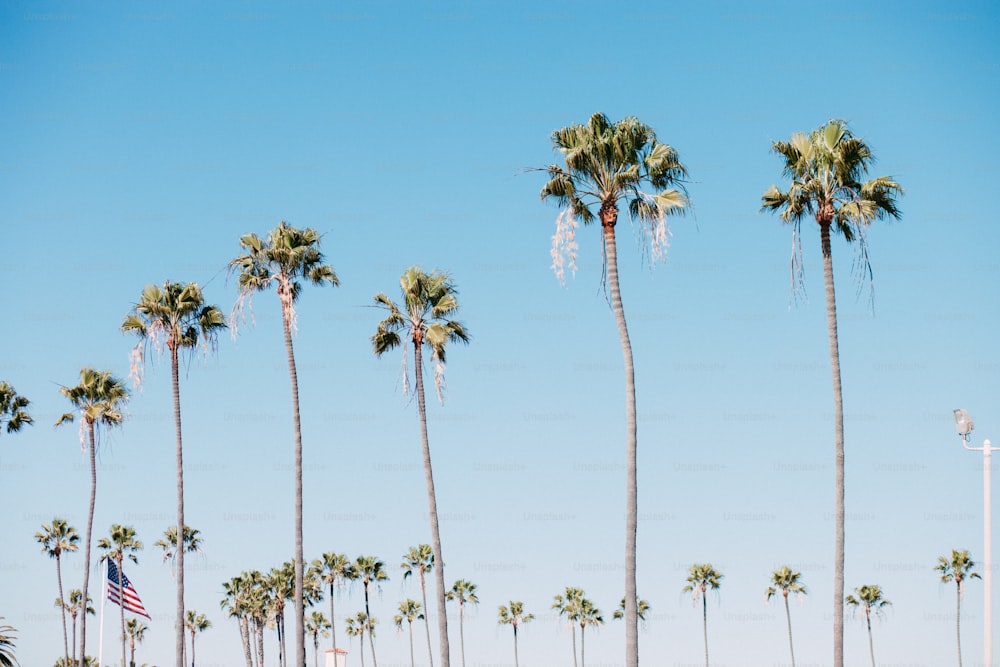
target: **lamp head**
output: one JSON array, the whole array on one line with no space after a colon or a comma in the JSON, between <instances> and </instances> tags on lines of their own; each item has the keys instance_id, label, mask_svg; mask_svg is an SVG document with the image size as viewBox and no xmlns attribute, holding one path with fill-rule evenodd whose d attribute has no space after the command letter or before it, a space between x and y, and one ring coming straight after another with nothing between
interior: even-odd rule
<instances>
[{"instance_id":1,"label":"lamp head","mask_svg":"<svg viewBox=\"0 0 1000 667\"><path fill-rule=\"evenodd\" d=\"M964 409L955 409L953 411L957 433L964 439L968 439L968 437L974 428L974 424L972 419L968 412Z\"/></svg>"}]
</instances>

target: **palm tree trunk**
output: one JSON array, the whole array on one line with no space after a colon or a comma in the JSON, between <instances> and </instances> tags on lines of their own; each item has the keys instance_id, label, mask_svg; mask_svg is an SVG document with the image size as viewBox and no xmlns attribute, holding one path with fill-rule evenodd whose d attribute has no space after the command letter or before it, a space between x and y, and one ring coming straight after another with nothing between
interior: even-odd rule
<instances>
[{"instance_id":1,"label":"palm tree trunk","mask_svg":"<svg viewBox=\"0 0 1000 667\"><path fill-rule=\"evenodd\" d=\"M709 667L709 652L707 634L707 599L703 590L702 596L703 604L703 632L706 667Z\"/></svg>"},{"instance_id":2,"label":"palm tree trunk","mask_svg":"<svg viewBox=\"0 0 1000 667\"><path fill-rule=\"evenodd\" d=\"M85 543L85 560L82 596L82 610L80 638L80 667L84 667L86 659L86 622L91 553L92 537L92 530L95 508L97 479L96 472L96 442L94 426L93 422L88 422L90 471L91 475L91 487Z\"/></svg>"},{"instance_id":3,"label":"palm tree trunk","mask_svg":"<svg viewBox=\"0 0 1000 667\"><path fill-rule=\"evenodd\" d=\"M792 637L792 628L790 618L790 614L787 591L784 594L784 601L786 612L789 640L791 662L791 666L795 667L794 651Z\"/></svg>"},{"instance_id":4,"label":"palm tree trunk","mask_svg":"<svg viewBox=\"0 0 1000 667\"><path fill-rule=\"evenodd\" d=\"M868 608L866 608L866 617L867 627L869 638L869 645L871 661L872 667L876 667L874 654L870 618L870 613Z\"/></svg>"},{"instance_id":5,"label":"palm tree trunk","mask_svg":"<svg viewBox=\"0 0 1000 667\"><path fill-rule=\"evenodd\" d=\"M59 598L62 620L62 624L64 643L64 649L66 664L69 665L70 656L68 635L67 632L66 615L65 600L63 592L63 588L61 574L61 557L60 552L56 551L57 577L59 592Z\"/></svg>"},{"instance_id":6,"label":"palm tree trunk","mask_svg":"<svg viewBox=\"0 0 1000 667\"><path fill-rule=\"evenodd\" d=\"M76 663L76 614L71 612L71 630L72 634L71 639L71 645L72 647L70 659L71 661L69 664L75 667Z\"/></svg>"},{"instance_id":7,"label":"palm tree trunk","mask_svg":"<svg viewBox=\"0 0 1000 667\"><path fill-rule=\"evenodd\" d=\"M634 362L620 291L618 271L615 232L618 211L612 202L610 207L602 205L600 213L604 235L604 247L607 266L608 285L615 319L620 340L624 363L626 391L627 450L626 477L625 611L624 615L626 640L625 653L626 667L638 667L638 633L636 577L637 503L637 431Z\"/></svg>"},{"instance_id":8,"label":"palm tree trunk","mask_svg":"<svg viewBox=\"0 0 1000 667\"><path fill-rule=\"evenodd\" d=\"M429 659L429 667L433 667L433 653L431 643L431 639L429 627L429 609L427 605L426 584L425 575L423 569L419 569L419 573L422 595L422 600L424 612L424 617L428 651Z\"/></svg>"},{"instance_id":9,"label":"palm tree trunk","mask_svg":"<svg viewBox=\"0 0 1000 667\"><path fill-rule=\"evenodd\" d=\"M820 224L830 357L834 399L835 453L835 560L833 613L834 627L834 667L843 667L844 575L845 553L845 465L843 411L843 402L839 356L838 329L832 259L830 222Z\"/></svg>"},{"instance_id":10,"label":"palm tree trunk","mask_svg":"<svg viewBox=\"0 0 1000 667\"><path fill-rule=\"evenodd\" d=\"M135 641L134 637L132 637L129 644L130 652L130 658L129 663L130 667L135 667L135 658L134 660L135 652Z\"/></svg>"},{"instance_id":11,"label":"palm tree trunk","mask_svg":"<svg viewBox=\"0 0 1000 667\"><path fill-rule=\"evenodd\" d=\"M248 619L242 617L238 619L239 626L244 652L244 656L246 663L246 667L254 667L253 662L253 655L251 645L251 637Z\"/></svg>"},{"instance_id":12,"label":"palm tree trunk","mask_svg":"<svg viewBox=\"0 0 1000 667\"><path fill-rule=\"evenodd\" d=\"M572 643L573 657L574 667L579 667L578 663L576 647L575 636L575 623L571 621L571 635Z\"/></svg>"},{"instance_id":13,"label":"palm tree trunk","mask_svg":"<svg viewBox=\"0 0 1000 667\"><path fill-rule=\"evenodd\" d=\"M262 623L255 623L256 627L256 637L258 661L258 667L264 667L264 636L263 638L264 628Z\"/></svg>"},{"instance_id":14,"label":"palm tree trunk","mask_svg":"<svg viewBox=\"0 0 1000 667\"><path fill-rule=\"evenodd\" d=\"M464 621L463 604L460 599L460 647L461 653L462 667L465 667L464 636Z\"/></svg>"},{"instance_id":15,"label":"palm tree trunk","mask_svg":"<svg viewBox=\"0 0 1000 667\"><path fill-rule=\"evenodd\" d=\"M185 659L184 614L184 558L185 554L184 535L184 499L182 429L179 384L179 365L177 343L172 343L170 347L175 435L176 484L177 500L177 532L175 550L175 558L177 569L175 636L175 667L183 667Z\"/></svg>"},{"instance_id":16,"label":"palm tree trunk","mask_svg":"<svg viewBox=\"0 0 1000 667\"><path fill-rule=\"evenodd\" d=\"M958 652L958 667L962 667L961 645L960 632L960 615L961 595L960 580L956 587L957 596L956 617L956 633Z\"/></svg>"},{"instance_id":17,"label":"palm tree trunk","mask_svg":"<svg viewBox=\"0 0 1000 667\"><path fill-rule=\"evenodd\" d=\"M359 639L360 655L360 661L361 667L364 667L363 649L364 643L364 635L362 634Z\"/></svg>"},{"instance_id":18,"label":"palm tree trunk","mask_svg":"<svg viewBox=\"0 0 1000 667\"><path fill-rule=\"evenodd\" d=\"M192 630L191 635L191 648L192 658L191 667L195 667L196 663L195 654L195 632L196 631Z\"/></svg>"},{"instance_id":19,"label":"palm tree trunk","mask_svg":"<svg viewBox=\"0 0 1000 667\"><path fill-rule=\"evenodd\" d=\"M439 641L442 667L450 667L450 655L447 628L447 616L445 592L444 561L441 551L440 531L432 469L427 426L426 409L422 370L422 356L421 341L414 340L414 348L415 378L420 422L423 462L427 489L432 539L432 548L436 565L434 569L437 594Z\"/></svg>"},{"instance_id":20,"label":"palm tree trunk","mask_svg":"<svg viewBox=\"0 0 1000 667\"><path fill-rule=\"evenodd\" d=\"M580 667L585 667L585 629L581 624L581 637L580 660Z\"/></svg>"},{"instance_id":21,"label":"palm tree trunk","mask_svg":"<svg viewBox=\"0 0 1000 667\"><path fill-rule=\"evenodd\" d=\"M335 619L334 597L335 585L332 581L330 587L331 625L332 647L334 651L335 661L336 659L336 651L337 647L336 642Z\"/></svg>"},{"instance_id":22,"label":"palm tree trunk","mask_svg":"<svg viewBox=\"0 0 1000 667\"><path fill-rule=\"evenodd\" d=\"M409 631L410 654L411 656L411 667L415 667L415 660L414 651L413 638L412 621L408 621Z\"/></svg>"},{"instance_id":23,"label":"palm tree trunk","mask_svg":"<svg viewBox=\"0 0 1000 667\"><path fill-rule=\"evenodd\" d=\"M122 654L122 667L126 667L126 638L124 612L124 593L123 589L124 583L124 574L122 568L122 563L123 559L120 557L116 559L118 568L118 589L120 616L120 623Z\"/></svg>"},{"instance_id":24,"label":"palm tree trunk","mask_svg":"<svg viewBox=\"0 0 1000 667\"><path fill-rule=\"evenodd\" d=\"M282 294L282 305L284 338L290 376L293 413L293 422L295 437L294 470L295 482L295 522L294 603L296 642L296 650L294 662L295 667L304 667L306 663L303 591L303 507L302 472L302 444L298 386L291 331L290 312L291 303L286 308L284 296Z\"/></svg>"},{"instance_id":25,"label":"palm tree trunk","mask_svg":"<svg viewBox=\"0 0 1000 667\"><path fill-rule=\"evenodd\" d=\"M318 657L319 641L319 637L318 632L314 636L314 667L319 667Z\"/></svg>"},{"instance_id":26,"label":"palm tree trunk","mask_svg":"<svg viewBox=\"0 0 1000 667\"><path fill-rule=\"evenodd\" d=\"M515 625L513 626L514 638L514 647L515 667L519 667L518 653L517 640L517 626Z\"/></svg>"},{"instance_id":27,"label":"palm tree trunk","mask_svg":"<svg viewBox=\"0 0 1000 667\"><path fill-rule=\"evenodd\" d=\"M369 607L369 589L370 581L364 581L365 601L365 607L366 623L371 623L371 617ZM373 636L373 632L368 632L369 640L372 653L372 660L375 667L377 667L377 661L375 656L375 652ZM363 634L362 636L360 642L363 644Z\"/></svg>"}]
</instances>

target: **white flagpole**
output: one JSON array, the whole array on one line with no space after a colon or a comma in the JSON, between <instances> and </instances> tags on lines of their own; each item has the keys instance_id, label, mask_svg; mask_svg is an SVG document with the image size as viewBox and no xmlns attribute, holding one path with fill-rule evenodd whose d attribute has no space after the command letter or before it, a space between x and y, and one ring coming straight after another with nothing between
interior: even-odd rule
<instances>
[{"instance_id":1,"label":"white flagpole","mask_svg":"<svg viewBox=\"0 0 1000 667\"><path fill-rule=\"evenodd\" d=\"M107 567L104 567L103 569L101 603L101 610L99 628L99 642L98 665L103 665L103 648L105 607L107 594L108 584Z\"/></svg>"}]
</instances>

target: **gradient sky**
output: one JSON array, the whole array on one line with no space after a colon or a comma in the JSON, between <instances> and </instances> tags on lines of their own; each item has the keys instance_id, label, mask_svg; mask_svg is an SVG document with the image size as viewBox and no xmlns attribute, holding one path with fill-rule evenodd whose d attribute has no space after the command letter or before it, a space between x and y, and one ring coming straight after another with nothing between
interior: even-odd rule
<instances>
[{"instance_id":1,"label":"gradient sky","mask_svg":"<svg viewBox=\"0 0 1000 667\"><path fill-rule=\"evenodd\" d=\"M807 301L790 308L790 230L759 210L760 194L782 176L770 143L841 117L874 148L877 174L893 175L905 189L902 219L870 230L874 299L852 279L853 249L835 241L847 452L847 588L879 583L894 606L874 628L876 657L885 664L948 665L954 656L954 591L932 571L938 556L961 547L982 558L982 463L955 436L950 410L965 406L978 422L972 444L999 438L1000 229L994 219L1000 148L995 119L1000 100L1000 12L995 2L790 2L556 3L78 3L4 1L0 6L0 219L3 231L0 374L33 402L34 427L0 438L0 496L5 518L0 554L0 615L19 630L17 656L26 667L51 665L62 652L54 567L31 537L56 515L84 530L90 481L75 427L50 427L70 406L58 391L89 364L127 377L132 340L119 333L120 323L147 283L194 281L227 313L237 297L225 270L245 232L264 234L280 221L316 229L343 286L303 290L296 347L302 401L307 559L328 551L379 555L391 575L374 604L380 665L409 665L408 643L390 624L397 602L420 592L397 568L408 547L430 539L415 404L402 393L400 355L375 360L368 341L381 314L369 307L376 291L398 298L398 277L410 264L450 271L473 343L450 351L447 402L428 406L447 578L475 581L482 604L465 619L468 667L513 664L510 629L496 627L496 606L515 598L538 617L521 632L521 665L570 665L570 633L549 610L553 594L577 585L604 611L608 624L587 638L588 664L621 665L624 628L610 617L624 588L624 401L619 340L602 288L598 229L581 229L577 276L562 287L550 271L549 247L557 210L537 197L545 177L527 170L554 161L549 133L601 110L614 119L635 114L678 150L690 173L691 215L673 220L668 262L651 267L624 216L618 234L623 297L636 360L639 425L639 592L653 607L639 644L645 664L688 665L702 660L700 612L681 591L689 565L710 560L726 577L708 604L713 664L769 667L788 662L783 609L763 600L771 571L785 563L801 571L810 594L791 608L799 664L831 665L833 423L822 277L816 228L804 224ZM187 604L214 622L198 639L199 665L242 666L238 628L219 611L223 582L247 569L268 569L291 557L293 500L290 401L277 298L270 292L254 299L255 324L220 340L216 355L190 359L182 377L188 523L203 532L205 555L189 559ZM127 424L101 442L95 540L114 523L132 524L147 547L128 573L154 618L136 661L172 665L174 582L153 545L176 516L169 364L161 358L131 400ZM966 664L982 662L983 584L970 581L962 607ZM863 665L868 649L863 620L846 618L845 662ZM65 559L66 589L82 585L83 557ZM338 600L338 611L354 613L364 604L359 587ZM105 662L116 655L113 629L106 630ZM97 622L87 644L96 654Z\"/></svg>"}]
</instances>

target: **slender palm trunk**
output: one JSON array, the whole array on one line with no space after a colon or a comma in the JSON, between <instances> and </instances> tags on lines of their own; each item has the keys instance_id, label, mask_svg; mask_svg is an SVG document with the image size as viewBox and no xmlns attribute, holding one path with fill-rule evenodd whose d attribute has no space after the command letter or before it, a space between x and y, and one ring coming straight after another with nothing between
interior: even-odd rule
<instances>
[{"instance_id":1,"label":"slender palm trunk","mask_svg":"<svg viewBox=\"0 0 1000 667\"><path fill-rule=\"evenodd\" d=\"M255 630L256 636L258 663L258 667L264 667L264 626L263 622L255 622L256 628Z\"/></svg>"},{"instance_id":2,"label":"slender palm trunk","mask_svg":"<svg viewBox=\"0 0 1000 667\"><path fill-rule=\"evenodd\" d=\"M335 618L334 597L335 587L335 583L331 582L330 587L331 625L332 647L334 651L335 661L337 653L336 654L337 646L336 641Z\"/></svg>"},{"instance_id":3,"label":"slender palm trunk","mask_svg":"<svg viewBox=\"0 0 1000 667\"><path fill-rule=\"evenodd\" d=\"M581 635L580 658L580 667L585 667L585 627L581 624Z\"/></svg>"},{"instance_id":4,"label":"slender palm trunk","mask_svg":"<svg viewBox=\"0 0 1000 667\"><path fill-rule=\"evenodd\" d=\"M129 646L130 650L130 658L129 663L130 667L135 667L135 641L134 636L130 638Z\"/></svg>"},{"instance_id":5,"label":"slender palm trunk","mask_svg":"<svg viewBox=\"0 0 1000 667\"><path fill-rule=\"evenodd\" d=\"M638 633L636 577L637 503L637 431L634 362L620 291L618 271L615 232L618 210L612 203L603 205L600 214L603 229L608 285L615 319L620 340L624 363L626 390L627 447L626 452L626 528L625 565L625 633L626 637L625 656L626 667L638 667Z\"/></svg>"},{"instance_id":6,"label":"slender palm trunk","mask_svg":"<svg viewBox=\"0 0 1000 667\"><path fill-rule=\"evenodd\" d=\"M64 644L64 649L66 664L69 665L70 656L69 645L69 641L67 631L66 612L61 573L61 554L58 547L55 555L57 568L57 579L58 583L60 607L62 619L62 624Z\"/></svg>"},{"instance_id":7,"label":"slender palm trunk","mask_svg":"<svg viewBox=\"0 0 1000 667\"><path fill-rule=\"evenodd\" d=\"M426 409L422 370L422 340L414 340L414 352L416 388L420 421L423 461L428 497L433 551L436 567L434 568L437 591L438 623L441 663L442 667L450 667L450 655L447 628L447 616L445 592L444 561L441 551L440 531L431 461L427 426Z\"/></svg>"},{"instance_id":8,"label":"slender palm trunk","mask_svg":"<svg viewBox=\"0 0 1000 667\"><path fill-rule=\"evenodd\" d=\"M364 658L363 654L364 650L364 634L362 633L359 639L360 651L359 650L360 656L360 661L361 667L364 667Z\"/></svg>"},{"instance_id":9,"label":"slender palm trunk","mask_svg":"<svg viewBox=\"0 0 1000 667\"><path fill-rule=\"evenodd\" d=\"M572 643L573 657L574 667L579 667L578 663L576 646L575 637L575 623L571 622L571 635Z\"/></svg>"},{"instance_id":10,"label":"slender palm trunk","mask_svg":"<svg viewBox=\"0 0 1000 667\"><path fill-rule=\"evenodd\" d=\"M702 592L703 608L703 633L704 643L705 661L706 667L709 667L709 652L707 634L707 600L704 589Z\"/></svg>"},{"instance_id":11,"label":"slender palm trunk","mask_svg":"<svg viewBox=\"0 0 1000 667\"><path fill-rule=\"evenodd\" d=\"M843 409L836 306L832 259L830 222L820 224L830 357L834 399L835 453L835 561L833 601L834 637L834 667L843 667L844 576L845 552L845 463Z\"/></svg>"},{"instance_id":12,"label":"slender palm trunk","mask_svg":"<svg viewBox=\"0 0 1000 667\"><path fill-rule=\"evenodd\" d=\"M175 558L177 569L176 589L175 646L175 667L183 667L185 662L184 611L184 578L185 574L184 559L185 555L184 534L184 498L182 428L179 383L179 365L177 343L169 343L171 362L173 408L174 414L177 508L177 532L175 548Z\"/></svg>"},{"instance_id":13,"label":"slender palm trunk","mask_svg":"<svg viewBox=\"0 0 1000 667\"><path fill-rule=\"evenodd\" d=\"M122 667L126 667L126 638L124 612L124 593L123 589L124 575L122 568L123 557L115 558L118 568L118 590L120 617L121 642L122 650L121 654L122 658Z\"/></svg>"},{"instance_id":14,"label":"slender palm trunk","mask_svg":"<svg viewBox=\"0 0 1000 667\"><path fill-rule=\"evenodd\" d=\"M72 661L68 664L75 666L76 664L76 614L71 612L71 633L72 631L71 640L72 638L71 645L72 647L70 659Z\"/></svg>"},{"instance_id":15,"label":"slender palm trunk","mask_svg":"<svg viewBox=\"0 0 1000 667\"><path fill-rule=\"evenodd\" d=\"M514 641L514 647L515 667L519 667L518 653L517 636L517 625L513 625Z\"/></svg>"},{"instance_id":16,"label":"slender palm trunk","mask_svg":"<svg viewBox=\"0 0 1000 667\"><path fill-rule=\"evenodd\" d=\"M370 581L364 581L365 601L365 607L366 623L371 623L371 617L369 609L369 589ZM377 667L377 661L375 655L375 649L374 645L373 632L369 631L368 633L370 645L372 652L372 660L375 667ZM363 644L363 637L362 635L361 643Z\"/></svg>"},{"instance_id":17,"label":"slender palm trunk","mask_svg":"<svg viewBox=\"0 0 1000 667\"><path fill-rule=\"evenodd\" d=\"M961 581L957 579L956 593L957 591L956 622L956 633L958 652L958 667L962 667L961 643L960 632L960 619L961 597Z\"/></svg>"},{"instance_id":18,"label":"slender palm trunk","mask_svg":"<svg viewBox=\"0 0 1000 667\"><path fill-rule=\"evenodd\" d=\"M411 667L415 667L415 661L413 640L413 636L412 621L408 620L409 632L410 653L411 657Z\"/></svg>"},{"instance_id":19,"label":"slender palm trunk","mask_svg":"<svg viewBox=\"0 0 1000 667\"><path fill-rule=\"evenodd\" d=\"M460 615L460 647L461 653L462 667L465 667L464 637L464 619L463 604L460 599L459 607Z\"/></svg>"},{"instance_id":20,"label":"slender palm trunk","mask_svg":"<svg viewBox=\"0 0 1000 667\"><path fill-rule=\"evenodd\" d=\"M243 648L244 656L246 663L246 667L254 667L253 662L253 658L250 635L249 622L245 617L239 617L238 622Z\"/></svg>"},{"instance_id":21,"label":"slender palm trunk","mask_svg":"<svg viewBox=\"0 0 1000 667\"><path fill-rule=\"evenodd\" d=\"M289 288L281 287L284 338L290 376L293 413L293 422L295 437L294 470L295 482L295 540L294 587L295 641L296 651L294 661L295 667L304 667L306 663L303 588L303 501L302 478L302 444L297 374L294 356L290 322L291 294L284 296L284 290ZM287 297L288 305L284 304Z\"/></svg>"},{"instance_id":22,"label":"slender palm trunk","mask_svg":"<svg viewBox=\"0 0 1000 667\"><path fill-rule=\"evenodd\" d=\"M92 539L92 530L95 508L97 479L96 472L96 443L95 428L93 422L88 422L89 442L89 454L91 478L91 488L85 542L85 563L82 596L82 607L80 639L80 667L84 667L86 652L86 623L91 551Z\"/></svg>"},{"instance_id":23,"label":"slender palm trunk","mask_svg":"<svg viewBox=\"0 0 1000 667\"><path fill-rule=\"evenodd\" d=\"M319 643L319 637L317 633L314 637L314 667L319 667L318 655Z\"/></svg>"},{"instance_id":24,"label":"slender palm trunk","mask_svg":"<svg viewBox=\"0 0 1000 667\"><path fill-rule=\"evenodd\" d=\"M191 630L191 652L192 656L191 667L195 667L196 662L195 655L195 630Z\"/></svg>"},{"instance_id":25,"label":"slender palm trunk","mask_svg":"<svg viewBox=\"0 0 1000 667\"><path fill-rule=\"evenodd\" d=\"M792 628L790 618L790 612L787 591L783 593L784 603L786 611L787 624L788 628L789 642L791 661L792 667L795 667L794 651L792 637Z\"/></svg>"},{"instance_id":26,"label":"slender palm trunk","mask_svg":"<svg viewBox=\"0 0 1000 667\"><path fill-rule=\"evenodd\" d=\"M286 667L286 637L284 625L284 608L282 607L276 618L276 629L278 637L279 649L279 663L280 667Z\"/></svg>"},{"instance_id":27,"label":"slender palm trunk","mask_svg":"<svg viewBox=\"0 0 1000 667\"><path fill-rule=\"evenodd\" d=\"M869 645L871 661L872 667L876 667L876 666L873 648L873 644L869 609L866 606L866 619L867 627L869 638Z\"/></svg>"},{"instance_id":28,"label":"slender palm trunk","mask_svg":"<svg viewBox=\"0 0 1000 667\"><path fill-rule=\"evenodd\" d=\"M425 572L420 568L419 573L422 596L422 600L424 612L424 621L426 633L429 662L429 667L433 667L433 653L431 643L431 639L429 627L429 609L427 605L426 587Z\"/></svg>"}]
</instances>

